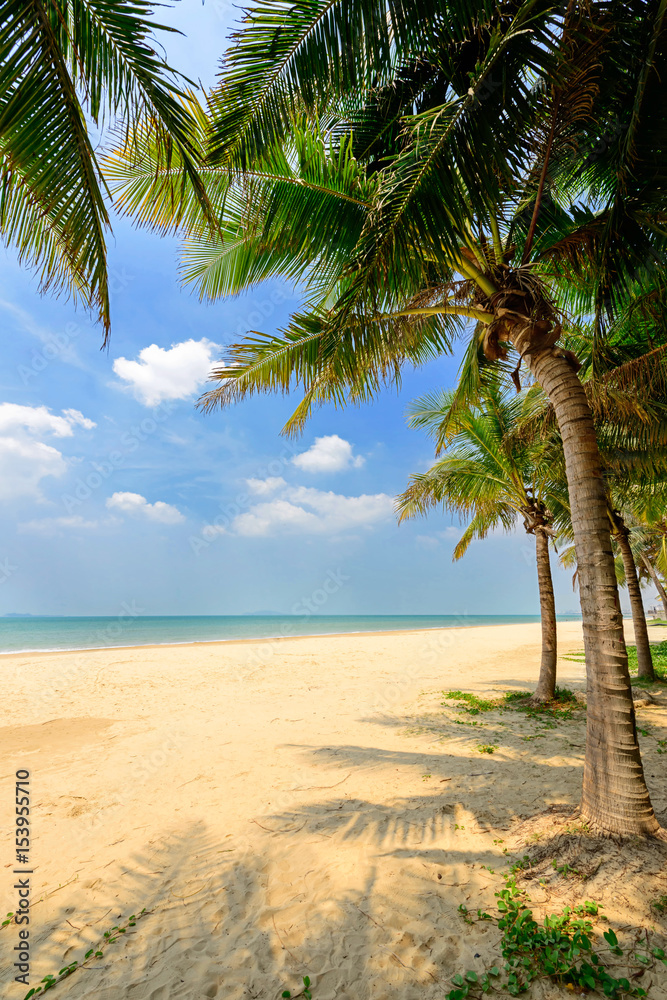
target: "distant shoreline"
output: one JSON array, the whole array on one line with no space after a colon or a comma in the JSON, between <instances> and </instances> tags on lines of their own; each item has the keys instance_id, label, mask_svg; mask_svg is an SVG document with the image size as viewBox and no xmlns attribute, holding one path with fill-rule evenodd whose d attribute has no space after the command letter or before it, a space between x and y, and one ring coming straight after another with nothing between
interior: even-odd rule
<instances>
[{"instance_id":1,"label":"distant shoreline","mask_svg":"<svg viewBox=\"0 0 667 1000\"><path fill-rule=\"evenodd\" d=\"M51 656L73 653L94 652L102 652L110 650L145 649L166 649L174 647L189 647L219 645L229 645L279 642L284 641L359 636L409 635L424 632L443 632L449 630L510 627L521 625L539 625L539 616L527 616L533 621L517 622L494 622L469 624L456 624L418 628L374 630L368 629L319 633L305 633L290 635L277 635L222 639L208 639L141 643L82 647L53 648L49 649L40 648L0 651L0 657ZM577 616L559 616L559 620L578 621Z\"/></svg>"}]
</instances>

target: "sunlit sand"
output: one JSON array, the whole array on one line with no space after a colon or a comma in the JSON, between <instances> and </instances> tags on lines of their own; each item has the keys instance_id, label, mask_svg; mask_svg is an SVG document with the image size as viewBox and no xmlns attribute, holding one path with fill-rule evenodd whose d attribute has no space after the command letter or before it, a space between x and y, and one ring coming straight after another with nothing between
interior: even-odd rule
<instances>
[{"instance_id":1,"label":"sunlit sand","mask_svg":"<svg viewBox=\"0 0 667 1000\"><path fill-rule=\"evenodd\" d=\"M99 944L105 930L145 908L148 912L124 938L104 948L104 957L57 987L68 1000L278 997L284 988L297 993L304 974L313 979L315 1000L444 997L451 974L499 962L495 924L464 925L458 906L492 908L508 858L538 844L537 875L524 883L536 903L555 910L578 898L601 900L613 925L666 927L649 902L667 889L664 850L659 844L631 857L631 871L623 868L621 847L562 835L580 790L584 736L583 716L540 732L518 713L464 716L441 693L455 688L490 696L534 686L539 662L540 625L528 624L439 631L7 656L2 661L2 758L9 776L18 768L31 769L33 835L32 986ZM667 731L667 707L658 704L638 709L653 735L642 739L646 773L658 815L665 821L664 760L656 739ZM576 850L587 879L557 877L551 859ZM566 654L582 649L581 626L570 621L559 625L560 652ZM560 683L582 691L586 684L581 662L560 660ZM10 800L0 802L5 860L11 863ZM26 992L3 962L3 997L23 997ZM5 863L2 889L6 912L13 908L11 867ZM14 947L15 927L3 928L3 944ZM561 992L553 985L537 985L543 996ZM654 984L651 997L666 995Z\"/></svg>"}]
</instances>

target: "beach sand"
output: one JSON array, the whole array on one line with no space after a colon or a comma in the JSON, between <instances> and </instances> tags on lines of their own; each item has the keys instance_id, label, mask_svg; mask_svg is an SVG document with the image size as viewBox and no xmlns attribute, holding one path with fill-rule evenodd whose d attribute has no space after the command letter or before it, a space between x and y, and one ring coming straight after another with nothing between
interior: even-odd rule
<instances>
[{"instance_id":1,"label":"beach sand","mask_svg":"<svg viewBox=\"0 0 667 1000\"><path fill-rule=\"evenodd\" d=\"M99 944L104 931L145 908L149 912L124 937L104 948L104 956L57 987L56 997L143 1000L277 998L285 988L297 995L303 975L312 977L314 998L420 1000L446 996L453 973L501 964L495 923L464 924L457 907L494 909L509 851L534 860L522 883L537 905L552 912L577 899L600 899L621 939L648 925L664 945L665 919L649 902L667 890L665 845L627 845L564 832L580 792L584 736L583 712L549 730L514 712L466 715L441 693L454 688L489 696L534 686L539 662L540 626L528 624L415 632L6 656L2 658L0 905L14 911L13 774L21 767L31 771L32 837L31 986ZM667 787L657 739L667 737L667 696L658 704L638 709L647 778L657 812L666 824ZM25 996L9 966L19 930L12 924L0 930L2 998ZM582 650L581 626L570 621L559 625L560 654ZM561 659L559 683L578 689L586 687L583 664ZM665 968L659 964L639 981L655 997L667 997ZM556 873L554 857L581 869L578 877ZM551 983L538 983L535 996L563 994Z\"/></svg>"}]
</instances>

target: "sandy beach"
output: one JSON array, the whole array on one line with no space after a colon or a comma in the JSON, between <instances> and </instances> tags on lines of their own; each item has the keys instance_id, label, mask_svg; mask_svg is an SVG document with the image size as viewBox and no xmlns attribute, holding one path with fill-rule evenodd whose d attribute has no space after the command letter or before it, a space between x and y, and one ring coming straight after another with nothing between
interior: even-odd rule
<instances>
[{"instance_id":1,"label":"sandy beach","mask_svg":"<svg viewBox=\"0 0 667 1000\"><path fill-rule=\"evenodd\" d=\"M32 802L31 987L100 943L104 931L145 908L149 912L123 938L105 948L104 957L59 985L55 997L144 1000L274 998L311 976L315 1000L443 998L455 972L488 967L499 959L495 924L464 925L458 906L493 908L509 852L534 853L537 877L525 884L536 904L553 911L578 898L602 900L611 925L629 934L645 925L664 935L665 919L649 904L667 889L665 845L640 846L625 865L622 845L566 835L567 807L577 803L581 782L584 714L548 730L513 712L473 718L461 714L442 693L455 688L487 696L534 687L539 663L540 625L528 624L404 633L341 635L318 638L6 656L2 658L1 906L14 911L13 781L17 768L30 769ZM647 780L659 818L667 823L665 768L657 739L667 736L667 697L638 711ZM2 929L2 997L23 998L7 959L18 938L13 924ZM557 876L550 861L562 851L579 851L579 879ZM583 648L579 623L559 624L560 653L565 656ZM562 658L559 683L584 690L584 665ZM666 969L651 969L651 997L665 997ZM561 994L552 984L536 984L536 996Z\"/></svg>"}]
</instances>

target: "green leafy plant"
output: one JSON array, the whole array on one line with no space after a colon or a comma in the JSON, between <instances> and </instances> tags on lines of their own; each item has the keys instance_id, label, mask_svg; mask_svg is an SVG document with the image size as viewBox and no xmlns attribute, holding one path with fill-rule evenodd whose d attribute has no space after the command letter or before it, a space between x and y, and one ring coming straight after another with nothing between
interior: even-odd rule
<instances>
[{"instance_id":1,"label":"green leafy plant","mask_svg":"<svg viewBox=\"0 0 667 1000\"><path fill-rule=\"evenodd\" d=\"M667 895L661 895L655 899L651 901L651 907L659 913L663 914L667 912Z\"/></svg>"},{"instance_id":2,"label":"green leafy plant","mask_svg":"<svg viewBox=\"0 0 667 1000\"><path fill-rule=\"evenodd\" d=\"M102 948L117 941L119 937L127 933L128 928L134 927L139 919L147 915L149 911L144 908L139 914L128 917L125 925L116 925L103 934L103 939L98 948L92 948L87 951L81 961L76 960L63 967L57 975L49 974L41 980L42 985L30 989L23 999L26 1000L40 993L45 993L73 974L77 970L85 967L104 956Z\"/></svg>"},{"instance_id":3,"label":"green leafy plant","mask_svg":"<svg viewBox=\"0 0 667 1000\"><path fill-rule=\"evenodd\" d=\"M478 744L477 749L480 753L493 754L500 746L493 744Z\"/></svg>"},{"instance_id":4,"label":"green leafy plant","mask_svg":"<svg viewBox=\"0 0 667 1000\"><path fill-rule=\"evenodd\" d=\"M311 984L311 979L306 975L303 979L304 988L300 993L295 995L294 1000L298 997L302 996L306 998L306 1000L312 1000L312 993L310 988ZM292 998L292 993L288 990L284 990L281 995L282 998Z\"/></svg>"},{"instance_id":5,"label":"green leafy plant","mask_svg":"<svg viewBox=\"0 0 667 1000\"><path fill-rule=\"evenodd\" d=\"M573 875L579 876L582 874L577 870L573 868L573 867L566 863L559 865L555 858L552 862L552 866L557 873L564 876Z\"/></svg>"},{"instance_id":6,"label":"green leafy plant","mask_svg":"<svg viewBox=\"0 0 667 1000\"><path fill-rule=\"evenodd\" d=\"M613 1000L623 996L644 997L647 991L631 984L627 977L613 975L615 970L604 961L602 952L595 951L593 945L594 932L591 918L600 917L598 904L591 901L565 908L560 914L547 915L541 925L534 919L527 894L518 888L514 879L510 877L505 880L505 888L496 893L498 917L480 912L477 919L493 919L502 933L501 950L504 961L504 975L496 964L481 975L471 970L452 978L453 988L447 995L447 1000L461 1000L490 992L492 988L506 991L513 997L525 992L533 981L540 978L548 978L559 985L586 991L597 990ZM607 952L623 958L623 951L613 930L603 932ZM663 950L656 947L649 955L631 955L645 966L657 960L667 963ZM463 905L458 909L468 924L476 920ZM498 980L497 988L491 980Z\"/></svg>"},{"instance_id":7,"label":"green leafy plant","mask_svg":"<svg viewBox=\"0 0 667 1000\"><path fill-rule=\"evenodd\" d=\"M14 917L14 913L12 912L8 912L7 915L6 919L0 924L1 927L4 927L12 923Z\"/></svg>"}]
</instances>

